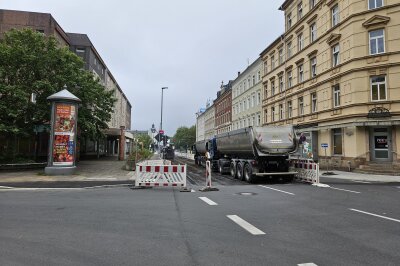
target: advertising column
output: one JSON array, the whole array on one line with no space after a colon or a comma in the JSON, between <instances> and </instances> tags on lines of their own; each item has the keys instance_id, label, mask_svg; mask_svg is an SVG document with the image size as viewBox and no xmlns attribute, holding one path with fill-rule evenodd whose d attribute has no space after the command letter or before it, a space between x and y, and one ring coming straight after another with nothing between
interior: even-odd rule
<instances>
[{"instance_id":1,"label":"advertising column","mask_svg":"<svg viewBox=\"0 0 400 266\"><path fill-rule=\"evenodd\" d=\"M76 159L77 121L78 104L81 100L65 89L48 97L47 99L52 102L51 127L50 141L48 159L48 165L45 169L45 173L48 175L69 175L74 173L76 169L75 163Z\"/></svg>"}]
</instances>

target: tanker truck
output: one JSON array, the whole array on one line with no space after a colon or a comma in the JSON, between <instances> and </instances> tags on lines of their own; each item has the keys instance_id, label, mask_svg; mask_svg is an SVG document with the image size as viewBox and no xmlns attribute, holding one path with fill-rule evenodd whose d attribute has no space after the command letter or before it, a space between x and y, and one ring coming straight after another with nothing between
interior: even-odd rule
<instances>
[{"instance_id":1,"label":"tanker truck","mask_svg":"<svg viewBox=\"0 0 400 266\"><path fill-rule=\"evenodd\" d=\"M213 170L222 173L220 174L229 173L233 177L250 182L254 182L256 177L273 178L279 178L287 181L291 181L295 173L289 171L289 154L296 153L297 144L293 127L289 125L287 126L278 126L248 127L220 134L208 140L200 141L194 145L195 155L195 163L199 165L203 165L207 159L205 155L208 150L209 156Z\"/></svg>"}]
</instances>

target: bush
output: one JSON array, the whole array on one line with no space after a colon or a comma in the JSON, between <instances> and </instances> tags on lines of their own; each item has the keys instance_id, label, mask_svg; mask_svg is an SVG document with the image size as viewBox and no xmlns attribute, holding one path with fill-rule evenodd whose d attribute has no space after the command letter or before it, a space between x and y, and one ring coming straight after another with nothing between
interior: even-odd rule
<instances>
[{"instance_id":1,"label":"bush","mask_svg":"<svg viewBox=\"0 0 400 266\"><path fill-rule=\"evenodd\" d=\"M137 156L135 151L129 156L128 160L135 161L136 161L136 155L137 157L137 162L142 161L148 159L152 156L152 152L146 149L141 149L137 151Z\"/></svg>"}]
</instances>

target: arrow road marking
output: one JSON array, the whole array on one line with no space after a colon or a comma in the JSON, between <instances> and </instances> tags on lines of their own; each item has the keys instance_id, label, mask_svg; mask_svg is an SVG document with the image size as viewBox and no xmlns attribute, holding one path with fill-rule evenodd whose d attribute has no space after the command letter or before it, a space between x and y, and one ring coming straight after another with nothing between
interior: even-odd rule
<instances>
[{"instance_id":1,"label":"arrow road marking","mask_svg":"<svg viewBox=\"0 0 400 266\"><path fill-rule=\"evenodd\" d=\"M349 209L349 210L365 214L381 218L397 222L399 222L400 224L400 220L388 217L375 214L359 210L355 209Z\"/></svg>"},{"instance_id":2,"label":"arrow road marking","mask_svg":"<svg viewBox=\"0 0 400 266\"><path fill-rule=\"evenodd\" d=\"M252 225L238 216L236 215L227 215L227 217L237 224L250 233L254 235L264 235L265 233Z\"/></svg>"},{"instance_id":3,"label":"arrow road marking","mask_svg":"<svg viewBox=\"0 0 400 266\"><path fill-rule=\"evenodd\" d=\"M210 205L219 205L217 203L211 200L206 197L199 197L199 199L203 200L205 202Z\"/></svg>"}]
</instances>

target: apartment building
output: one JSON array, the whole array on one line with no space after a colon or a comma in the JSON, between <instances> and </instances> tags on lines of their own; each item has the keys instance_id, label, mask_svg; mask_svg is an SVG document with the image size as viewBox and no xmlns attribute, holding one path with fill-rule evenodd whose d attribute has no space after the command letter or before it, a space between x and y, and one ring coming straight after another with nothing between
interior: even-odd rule
<instances>
[{"instance_id":1,"label":"apartment building","mask_svg":"<svg viewBox=\"0 0 400 266\"><path fill-rule=\"evenodd\" d=\"M222 83L220 89L217 93L217 97L214 102L215 110L215 128L216 134L224 133L231 131L232 113L232 89L231 85L232 81L229 81L229 83L225 85Z\"/></svg>"},{"instance_id":2,"label":"apartment building","mask_svg":"<svg viewBox=\"0 0 400 266\"><path fill-rule=\"evenodd\" d=\"M205 128L204 126L205 134L205 139L209 139L213 138L216 134L215 125L215 107L214 102L212 105L211 102L207 103L205 113L204 112L205 120Z\"/></svg>"},{"instance_id":3,"label":"apartment building","mask_svg":"<svg viewBox=\"0 0 400 266\"><path fill-rule=\"evenodd\" d=\"M262 104L262 62L261 58L259 58L245 69L242 73L238 72L238 76L232 83L232 130L234 130L250 126L261 126Z\"/></svg>"},{"instance_id":4,"label":"apartment building","mask_svg":"<svg viewBox=\"0 0 400 266\"><path fill-rule=\"evenodd\" d=\"M204 108L200 108L198 112L196 114L196 142L199 141L201 141L205 139L205 110Z\"/></svg>"},{"instance_id":5,"label":"apartment building","mask_svg":"<svg viewBox=\"0 0 400 266\"><path fill-rule=\"evenodd\" d=\"M286 0L280 8L285 14L285 32L262 52L261 56L264 66L264 74L262 78L264 94L263 105L264 125L275 125L294 124L298 130L306 135L309 149L303 152L308 156L318 160L323 164L330 163L339 168L357 167L367 164L375 163L392 165L400 162L400 11L400 2L395 0ZM329 147L324 149L321 144Z\"/></svg>"}]
</instances>

